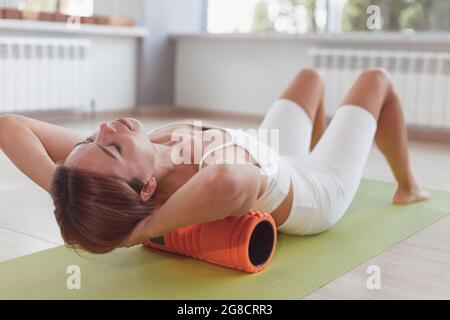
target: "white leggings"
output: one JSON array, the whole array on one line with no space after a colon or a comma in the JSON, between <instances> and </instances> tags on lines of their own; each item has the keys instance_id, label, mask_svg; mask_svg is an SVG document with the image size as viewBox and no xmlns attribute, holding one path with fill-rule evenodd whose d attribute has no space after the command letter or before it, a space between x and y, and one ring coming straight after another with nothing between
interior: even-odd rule
<instances>
[{"instance_id":1,"label":"white leggings","mask_svg":"<svg viewBox=\"0 0 450 320\"><path fill-rule=\"evenodd\" d=\"M282 165L287 166L290 174L293 190L293 205L288 219L277 229L282 232L297 235L308 235L322 232L333 226L344 214L353 200L361 180L364 168L373 142L377 127L377 123L374 117L366 110L360 107L348 105L339 108L326 131L312 152L309 152L313 127L310 119L302 107L290 100L282 99L276 101L261 124L261 129L279 129L279 151Z\"/></svg>"}]
</instances>

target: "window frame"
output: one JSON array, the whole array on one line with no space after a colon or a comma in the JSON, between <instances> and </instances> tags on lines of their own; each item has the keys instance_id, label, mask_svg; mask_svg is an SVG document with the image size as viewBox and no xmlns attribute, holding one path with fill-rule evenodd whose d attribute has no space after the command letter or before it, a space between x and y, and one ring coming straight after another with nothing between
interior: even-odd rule
<instances>
[{"instance_id":1,"label":"window frame","mask_svg":"<svg viewBox=\"0 0 450 320\"><path fill-rule=\"evenodd\" d=\"M362 33L366 34L379 33L393 33L404 34L405 32L409 32L409 30L398 30L392 31L386 30L380 29L382 30L368 31L367 30L361 31L356 30L354 31L342 31L342 14L343 6L341 9L337 4L336 6L337 1L329 0L323 0L327 2L326 3L327 19L324 32L305 32L311 34L331 34ZM201 31L210 34L216 34L209 31L208 28L209 17L208 16L209 0L199 0L202 1L201 27ZM450 30L414 30L413 33L416 34L423 34L429 33L433 34L440 33L450 33ZM252 34L265 33L263 32L258 32L252 31L244 34ZM277 32L276 31L272 33L283 35L287 35L289 33ZM225 34L241 34L241 32L231 32ZM292 35L301 35L305 33L297 33L295 34L289 34Z\"/></svg>"}]
</instances>

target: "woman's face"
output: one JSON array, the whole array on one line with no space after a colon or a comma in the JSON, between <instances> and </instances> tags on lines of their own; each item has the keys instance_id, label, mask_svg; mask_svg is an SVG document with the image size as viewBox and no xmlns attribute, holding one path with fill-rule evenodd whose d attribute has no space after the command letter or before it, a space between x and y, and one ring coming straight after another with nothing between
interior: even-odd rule
<instances>
[{"instance_id":1,"label":"woman's face","mask_svg":"<svg viewBox=\"0 0 450 320\"><path fill-rule=\"evenodd\" d=\"M66 160L65 165L107 175L113 175L128 180L135 178L145 180L154 175L155 152L153 145L143 129L143 126L140 121L130 118L126 118L107 123L101 124L99 130L84 141L76 145Z\"/></svg>"}]
</instances>

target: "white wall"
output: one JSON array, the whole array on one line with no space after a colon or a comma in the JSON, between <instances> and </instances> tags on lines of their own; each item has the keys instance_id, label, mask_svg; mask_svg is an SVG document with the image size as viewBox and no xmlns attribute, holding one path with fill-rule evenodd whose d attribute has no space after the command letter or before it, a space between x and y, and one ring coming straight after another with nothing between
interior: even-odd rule
<instances>
[{"instance_id":1,"label":"white wall","mask_svg":"<svg viewBox=\"0 0 450 320\"><path fill-rule=\"evenodd\" d=\"M176 78L175 103L179 106L195 107L211 110L237 112L253 114L264 114L276 98L282 93L299 70L312 65L308 58L308 50L315 47L366 48L395 50L434 51L449 51L450 34L424 34L420 35L395 33L391 34L378 34L356 33L354 34L315 34L290 36L274 35L218 35L198 34L174 36L177 42L176 57ZM337 106L327 106L332 109Z\"/></svg>"},{"instance_id":2,"label":"white wall","mask_svg":"<svg viewBox=\"0 0 450 320\"><path fill-rule=\"evenodd\" d=\"M138 46L136 39L130 38L92 37L92 71L93 75L92 86L97 111L102 111L133 108L137 105L137 68Z\"/></svg>"},{"instance_id":3,"label":"white wall","mask_svg":"<svg viewBox=\"0 0 450 320\"><path fill-rule=\"evenodd\" d=\"M174 100L175 47L174 43L169 36L174 33L187 32L199 32L202 30L204 21L204 0L145 0L143 8L143 26L147 27L150 33L148 38L144 41L141 50L139 85L139 101L140 105L160 104L172 104Z\"/></svg>"},{"instance_id":4,"label":"white wall","mask_svg":"<svg viewBox=\"0 0 450 320\"><path fill-rule=\"evenodd\" d=\"M178 40L177 47L176 90L175 99L176 105L197 107L214 110L260 114L265 113L273 100L277 98L286 87L298 71L308 65L306 46L300 43L290 42L277 43L257 41L208 41L191 39L189 40Z\"/></svg>"}]
</instances>

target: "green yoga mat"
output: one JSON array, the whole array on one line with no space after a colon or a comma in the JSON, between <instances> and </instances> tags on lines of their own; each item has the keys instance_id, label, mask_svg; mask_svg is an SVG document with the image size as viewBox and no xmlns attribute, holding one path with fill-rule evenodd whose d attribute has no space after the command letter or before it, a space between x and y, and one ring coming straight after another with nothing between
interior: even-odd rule
<instances>
[{"instance_id":1,"label":"green yoga mat","mask_svg":"<svg viewBox=\"0 0 450 320\"><path fill-rule=\"evenodd\" d=\"M298 237L280 234L273 259L265 271L255 274L248 274L188 258L143 248L121 249L106 255L83 258L63 246L0 263L0 299L299 299L361 264L395 244L445 216L450 212L450 192L432 191L432 200L408 206L394 206L390 204L391 195L394 188L392 184L367 180L362 182L359 192L347 214L333 229L319 235L304 237ZM69 265L79 265L81 273L81 290L70 290L65 286L69 276L66 272Z\"/></svg>"}]
</instances>

